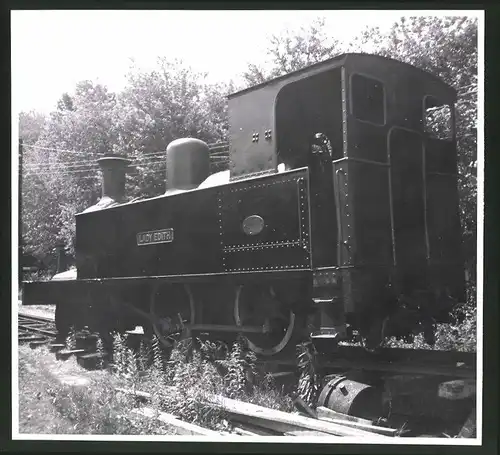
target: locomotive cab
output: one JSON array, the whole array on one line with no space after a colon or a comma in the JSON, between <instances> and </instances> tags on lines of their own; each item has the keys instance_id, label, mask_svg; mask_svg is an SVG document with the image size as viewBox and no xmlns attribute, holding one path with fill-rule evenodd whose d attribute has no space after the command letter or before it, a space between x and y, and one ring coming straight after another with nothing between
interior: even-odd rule
<instances>
[{"instance_id":1,"label":"locomotive cab","mask_svg":"<svg viewBox=\"0 0 500 455\"><path fill-rule=\"evenodd\" d=\"M320 306L314 326L318 336L345 337L349 326L362 333L367 344L376 344L389 333L391 317L414 321L404 328L395 322L393 335L410 335L417 325L425 326L426 340L432 343L434 323L445 322L453 302L464 300L464 278L461 246L457 183L457 158L453 115L456 96L454 89L432 75L410 65L384 57L364 54L346 54L239 92L229 97L231 181L274 173L281 167L288 169L308 168L309 178L311 252L310 265L314 278L313 299ZM401 317L402 307L411 308L410 313Z\"/></svg>"}]
</instances>

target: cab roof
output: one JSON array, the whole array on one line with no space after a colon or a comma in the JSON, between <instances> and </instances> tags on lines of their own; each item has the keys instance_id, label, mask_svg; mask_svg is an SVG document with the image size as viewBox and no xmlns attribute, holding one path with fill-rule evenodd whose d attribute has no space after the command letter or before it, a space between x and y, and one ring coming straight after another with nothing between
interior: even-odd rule
<instances>
[{"instance_id":1,"label":"cab roof","mask_svg":"<svg viewBox=\"0 0 500 455\"><path fill-rule=\"evenodd\" d=\"M421 77L440 86L447 94L450 98L456 99L456 91L453 87L446 83L440 78L432 74L413 65L395 59L374 54L362 53L344 53L335 57L286 74L252 86L229 95L228 100L259 89L268 86L290 79L290 82L306 76L310 73L316 74L344 66L349 59L349 63L355 63L356 60L373 59L380 61L381 64L388 63L399 66L402 68L410 69L416 73L421 73Z\"/></svg>"}]
</instances>

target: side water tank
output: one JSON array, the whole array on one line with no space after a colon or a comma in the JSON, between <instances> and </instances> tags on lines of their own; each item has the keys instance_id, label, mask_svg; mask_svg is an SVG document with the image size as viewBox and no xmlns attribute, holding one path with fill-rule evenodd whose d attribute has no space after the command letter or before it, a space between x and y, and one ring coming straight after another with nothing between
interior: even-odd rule
<instances>
[{"instance_id":1,"label":"side water tank","mask_svg":"<svg viewBox=\"0 0 500 455\"><path fill-rule=\"evenodd\" d=\"M167 189L166 193L171 193L176 190L188 190L196 188L210 175L210 163L209 148L207 144L199 139L191 138L183 138L172 141L167 147L166 153L167 165Z\"/></svg>"}]
</instances>

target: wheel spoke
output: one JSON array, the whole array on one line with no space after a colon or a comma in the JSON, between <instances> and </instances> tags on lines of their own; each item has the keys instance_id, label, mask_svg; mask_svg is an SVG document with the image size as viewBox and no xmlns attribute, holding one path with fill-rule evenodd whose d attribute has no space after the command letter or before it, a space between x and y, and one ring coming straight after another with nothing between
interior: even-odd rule
<instances>
[{"instance_id":1,"label":"wheel spoke","mask_svg":"<svg viewBox=\"0 0 500 455\"><path fill-rule=\"evenodd\" d=\"M284 309L282 303L274 297L272 288L259 292L254 289L249 288L249 293L245 295L245 290L243 286L238 289L235 304L235 319L237 324L242 326L249 324L249 319L259 321L255 324L261 325L269 329L268 333L260 334L254 334L246 336L250 349L259 354L266 355L273 355L278 353L287 345L291 338L295 325L295 316L292 311ZM281 324L276 324L276 320L282 322ZM247 316L250 311L252 318ZM257 313L254 309L258 308ZM248 317L241 317L244 315Z\"/></svg>"}]
</instances>

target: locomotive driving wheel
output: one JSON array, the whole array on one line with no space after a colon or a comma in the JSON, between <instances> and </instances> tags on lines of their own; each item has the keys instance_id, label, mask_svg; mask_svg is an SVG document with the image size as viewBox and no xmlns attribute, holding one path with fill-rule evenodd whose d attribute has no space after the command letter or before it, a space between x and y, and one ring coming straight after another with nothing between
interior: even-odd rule
<instances>
[{"instance_id":1,"label":"locomotive driving wheel","mask_svg":"<svg viewBox=\"0 0 500 455\"><path fill-rule=\"evenodd\" d=\"M153 321L151 325L154 333L162 344L168 348L172 347L175 341L179 341L190 336L190 331L184 326L187 324L193 324L195 316L195 309L193 296L189 287L180 285L167 285L159 283L152 288L150 303L150 315Z\"/></svg>"},{"instance_id":2,"label":"locomotive driving wheel","mask_svg":"<svg viewBox=\"0 0 500 455\"><path fill-rule=\"evenodd\" d=\"M293 344L297 337L299 324L296 314L285 304L279 300L272 286L243 285L237 288L234 309L234 317L237 326L264 326L264 333L250 333L245 335L248 346L254 353L266 356L271 356L277 354Z\"/></svg>"}]
</instances>

